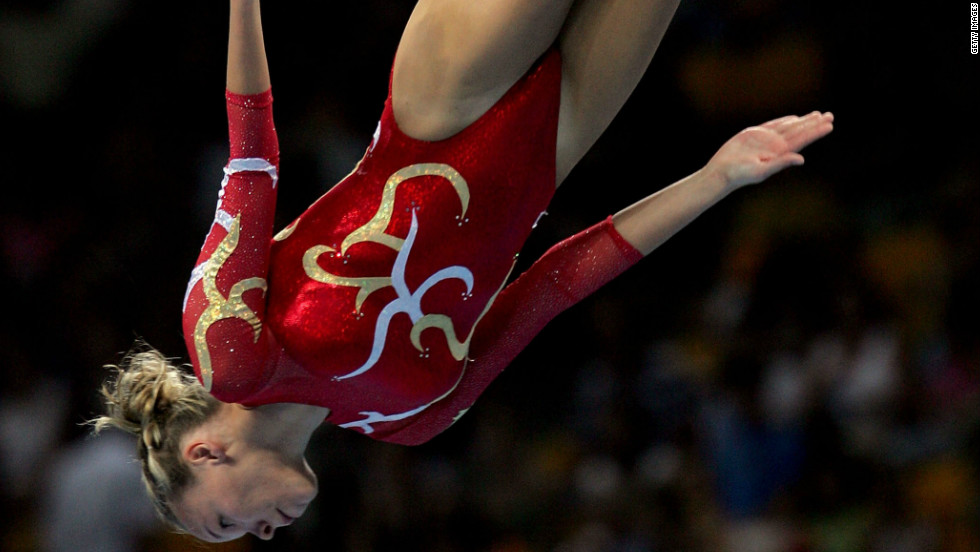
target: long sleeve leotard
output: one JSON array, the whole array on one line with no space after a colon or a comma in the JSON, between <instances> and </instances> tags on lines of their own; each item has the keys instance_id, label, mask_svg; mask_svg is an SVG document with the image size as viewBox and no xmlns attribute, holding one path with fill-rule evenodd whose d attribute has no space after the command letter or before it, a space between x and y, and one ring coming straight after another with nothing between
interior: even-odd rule
<instances>
[{"instance_id":1,"label":"long sleeve leotard","mask_svg":"<svg viewBox=\"0 0 980 552\"><path fill-rule=\"evenodd\" d=\"M642 258L619 234L609 219L556 245L509 285L516 255L554 192L554 171L561 65L557 51L551 51L477 121L450 139L431 143L410 138L398 129L389 98L372 143L355 170L276 236L272 235L278 179L278 146L272 119L272 93L245 96L227 93L231 150L215 218L190 281L184 305L185 338L195 371L204 386L219 400L252 406L280 402L315 404L331 409L326 421L390 442L416 445L432 438L456 421L547 322Z\"/></svg>"}]
</instances>

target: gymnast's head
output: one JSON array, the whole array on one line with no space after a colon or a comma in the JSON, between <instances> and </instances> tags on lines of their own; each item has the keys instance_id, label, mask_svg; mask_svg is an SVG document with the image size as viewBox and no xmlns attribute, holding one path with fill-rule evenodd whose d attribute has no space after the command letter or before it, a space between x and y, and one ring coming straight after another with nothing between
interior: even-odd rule
<instances>
[{"instance_id":1,"label":"gymnast's head","mask_svg":"<svg viewBox=\"0 0 980 552\"><path fill-rule=\"evenodd\" d=\"M158 351L144 347L124 357L119 366L112 366L117 375L102 388L107 413L93 420L96 432L108 427L117 427L135 435L144 483L159 516L175 529L210 542L229 541L249 533L263 539L271 539L276 528L290 524L301 515L317 493L316 478L303 456L304 443L297 447L281 435L265 436L268 424L275 419L276 404L253 410L237 405L220 402L209 394L193 375L172 364Z\"/></svg>"}]
</instances>

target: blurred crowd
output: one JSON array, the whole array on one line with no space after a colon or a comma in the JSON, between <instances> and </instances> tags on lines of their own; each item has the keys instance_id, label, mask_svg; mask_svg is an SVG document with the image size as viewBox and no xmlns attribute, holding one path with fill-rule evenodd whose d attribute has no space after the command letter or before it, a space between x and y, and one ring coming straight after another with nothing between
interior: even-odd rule
<instances>
[{"instance_id":1,"label":"blurred crowd","mask_svg":"<svg viewBox=\"0 0 980 552\"><path fill-rule=\"evenodd\" d=\"M7 551L327 550L621 552L700 551L793 552L964 552L980 550L980 145L976 107L978 63L957 34L968 14L893 14L870 2L795 3L782 0L684 3L644 80L611 128L564 185L520 258L525 267L550 245L698 168L723 141L741 128L785 114L827 109L837 114L836 132L804 153L808 163L727 199L629 272L556 320L525 350L458 424L428 444L413 448L378 443L349 431L325 427L315 436L308 458L320 477L321 494L303 518L267 543L250 538L220 546L193 544L158 523L141 487L132 438L111 432L93 439L85 422L100 410L96 389L137 337L184 361L179 306L189 272L211 219L226 152L223 98L226 7L222 1L175 6L114 0L6 0L0 7L0 121L8 138L0 154L7 190L0 205L0 296L7 307L0 347L0 548ZM381 111L392 56L412 1L363 0L310 6L266 5L264 15L283 157L278 216L282 227L351 169L365 148Z\"/></svg>"}]
</instances>

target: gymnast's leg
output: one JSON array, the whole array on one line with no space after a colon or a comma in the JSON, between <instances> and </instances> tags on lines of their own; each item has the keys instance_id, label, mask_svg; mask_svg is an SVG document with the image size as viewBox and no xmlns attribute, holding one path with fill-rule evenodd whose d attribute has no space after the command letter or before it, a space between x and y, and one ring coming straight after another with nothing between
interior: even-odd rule
<instances>
[{"instance_id":1,"label":"gymnast's leg","mask_svg":"<svg viewBox=\"0 0 980 552\"><path fill-rule=\"evenodd\" d=\"M645 72L680 2L675 0L420 0L406 26L394 65L392 95L395 117L403 131L417 139L434 140L454 135L487 111L556 39L563 55L563 81L557 157L557 183L561 182L612 121Z\"/></svg>"},{"instance_id":2,"label":"gymnast's leg","mask_svg":"<svg viewBox=\"0 0 980 552\"><path fill-rule=\"evenodd\" d=\"M633 91L647 68L681 0L577 0L558 38L563 59L563 76L557 159L557 180L559 184L602 134Z\"/></svg>"},{"instance_id":3,"label":"gymnast's leg","mask_svg":"<svg viewBox=\"0 0 980 552\"><path fill-rule=\"evenodd\" d=\"M400 128L415 139L436 140L451 136L469 125L496 103L506 92L557 39L574 0L419 0L401 38L393 69L392 88L393 111Z\"/></svg>"}]
</instances>

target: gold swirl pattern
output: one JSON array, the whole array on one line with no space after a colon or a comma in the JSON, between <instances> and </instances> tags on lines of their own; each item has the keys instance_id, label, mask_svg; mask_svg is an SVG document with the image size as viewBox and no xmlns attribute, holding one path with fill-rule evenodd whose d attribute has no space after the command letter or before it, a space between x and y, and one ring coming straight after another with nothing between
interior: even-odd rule
<instances>
[{"instance_id":1,"label":"gold swirl pattern","mask_svg":"<svg viewBox=\"0 0 980 552\"><path fill-rule=\"evenodd\" d=\"M344 239L341 245L340 254L344 255L349 247L357 243L366 242L375 242L389 247L394 250L400 250L404 240L386 233L385 231L390 223L394 209L396 191L399 185L406 180L423 176L439 176L450 182L456 192L462 204L462 211L460 218L464 217L468 207L470 196L467 182L457 170L447 164L435 163L422 163L408 166L397 171L391 175L387 181L383 190L381 203L377 212L368 223L355 230Z\"/></svg>"},{"instance_id":2,"label":"gold swirl pattern","mask_svg":"<svg viewBox=\"0 0 980 552\"><path fill-rule=\"evenodd\" d=\"M257 342L261 333L262 322L254 312L243 302L242 295L247 291L253 289L261 289L264 295L267 288L265 279L258 277L247 278L233 285L227 298L222 296L216 285L216 277L221 268L237 247L240 234L240 213L232 221L228 233L205 264L203 272L203 289L209 305L198 319L193 335L204 387L210 392L213 381L210 353L206 339L206 334L211 325L220 320L231 318L239 318L251 325L253 332L253 340Z\"/></svg>"},{"instance_id":3,"label":"gold swirl pattern","mask_svg":"<svg viewBox=\"0 0 980 552\"><path fill-rule=\"evenodd\" d=\"M425 315L414 324L410 334L411 341L418 351L424 351L420 340L421 332L430 327L437 327L445 332L451 353L456 360L463 360L467 355L470 342L476 327L490 308L508 280L516 264L516 259L507 275L478 318L465 341L461 343L456 337L455 332L451 319L444 315ZM374 432L374 424L391 422L405 419L419 414L435 404L450 396L456 389L465 376L469 362L465 361L456 382L445 393L426 404L405 412L387 415L376 411L363 411L358 413L365 418L342 424L338 427L344 428L360 428L366 435ZM454 424L468 412L469 406L459 411L457 415L453 417L451 424Z\"/></svg>"},{"instance_id":4,"label":"gold swirl pattern","mask_svg":"<svg viewBox=\"0 0 980 552\"><path fill-rule=\"evenodd\" d=\"M437 163L422 163L408 166L397 171L389 177L383 189L381 203L376 213L367 223L350 233L342 242L339 255L346 254L347 249L357 243L371 242L383 245L400 252L405 240L385 233L392 219L397 188L400 184L409 179L424 176L440 176L449 182L457 193L462 206L460 220L464 219L469 203L470 195L467 182L457 170L447 164ZM327 252L337 253L333 247L318 245L306 250L302 261L305 273L315 281L332 285L359 288L354 309L359 312L364 301L373 292L392 285L392 277L369 277L355 278L338 276L328 272L320 267L317 260L320 255ZM285 239L293 231L290 225L275 239Z\"/></svg>"},{"instance_id":5,"label":"gold swirl pattern","mask_svg":"<svg viewBox=\"0 0 980 552\"><path fill-rule=\"evenodd\" d=\"M298 224L298 219L297 219L283 229L273 237L273 241L283 241L289 237L293 232Z\"/></svg>"},{"instance_id":6,"label":"gold swirl pattern","mask_svg":"<svg viewBox=\"0 0 980 552\"><path fill-rule=\"evenodd\" d=\"M424 330L430 328L438 328L445 334L451 354L457 361L462 360L468 352L470 342L479 323L489 310L506 284L516 264L516 259L510 270L503 280L502 284L490 299L482 312L477 318L465 340L461 341L457 338L452 320L448 316L440 314L427 314L414 323L410 335L411 342L418 351L424 351L421 341L421 335Z\"/></svg>"},{"instance_id":7,"label":"gold swirl pattern","mask_svg":"<svg viewBox=\"0 0 980 552\"><path fill-rule=\"evenodd\" d=\"M392 279L388 277L370 277L354 278L337 276L322 269L318 264L317 259L321 254L329 252L336 253L334 249L328 246L318 245L307 250L303 257L303 266L307 275L315 281L332 285L359 288L355 303L355 310L359 313L364 300L375 291L392 285Z\"/></svg>"},{"instance_id":8,"label":"gold swirl pattern","mask_svg":"<svg viewBox=\"0 0 980 552\"><path fill-rule=\"evenodd\" d=\"M440 163L422 163L408 166L396 171L388 178L382 191L380 204L376 212L369 221L346 236L341 243L340 251L325 245L317 245L308 249L303 256L304 272L315 281L332 285L358 288L354 309L359 313L366 298L375 291L389 287L395 288L397 297L382 309L378 318L371 352L365 364L352 372L335 378L339 380L358 376L371 368L380 357L391 318L400 313L407 314L413 322L412 341L421 351L420 338L422 330L431 327L442 329L446 335L448 344L454 357L462 360L468 349L470 336L463 342L457 338L452 321L448 316L440 314L424 315L421 311L421 298L434 284L447 279L460 279L467 287L467 293L471 293L473 283L472 274L467 268L460 266L447 267L434 273L413 293L404 280L404 272L418 224L414 209L408 237L402 238L386 233L393 216L397 189L405 180L425 176L438 176L450 183L461 203L460 224L464 223L470 200L470 194L467 182L459 172L449 165ZM319 266L317 257L328 252L343 257L351 246L365 242L376 243L395 250L398 254L390 276L376 277L342 277L328 272Z\"/></svg>"}]
</instances>

